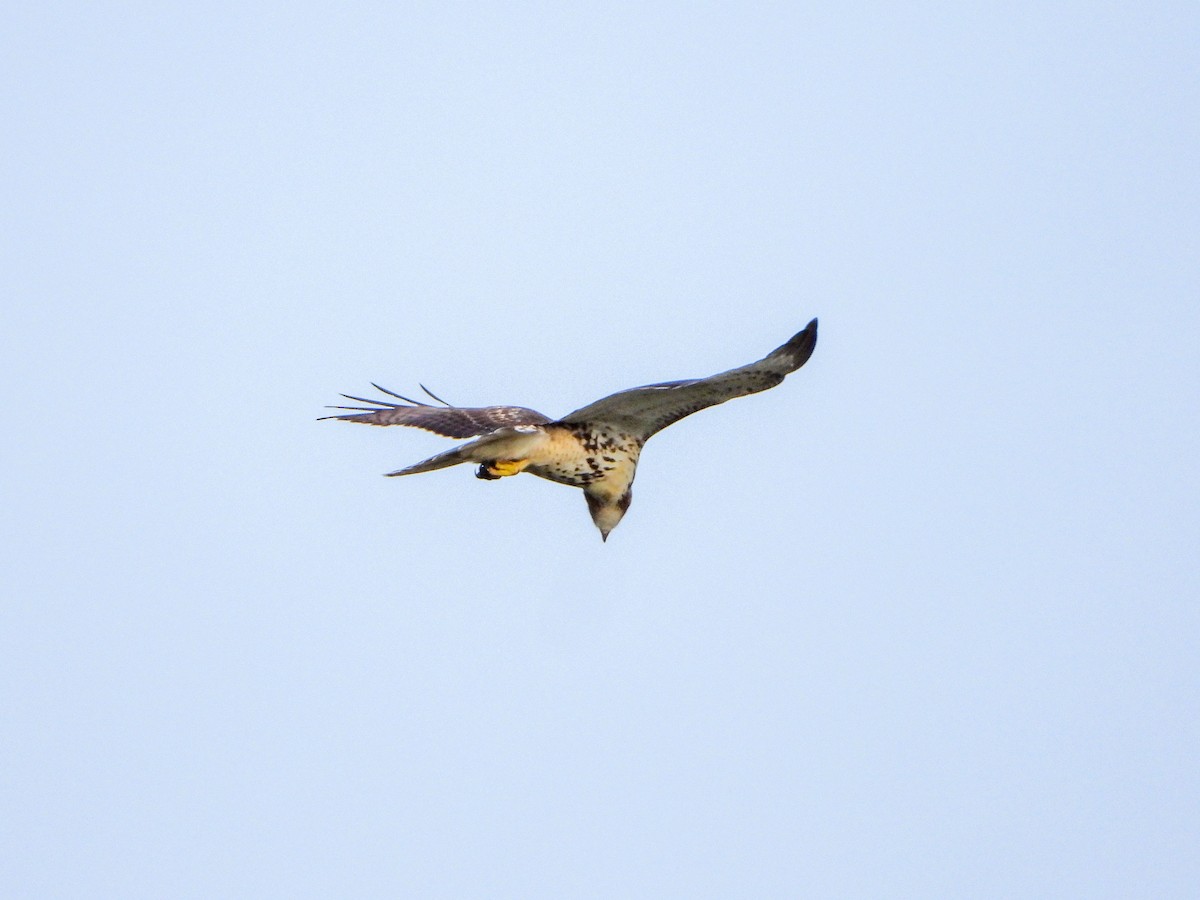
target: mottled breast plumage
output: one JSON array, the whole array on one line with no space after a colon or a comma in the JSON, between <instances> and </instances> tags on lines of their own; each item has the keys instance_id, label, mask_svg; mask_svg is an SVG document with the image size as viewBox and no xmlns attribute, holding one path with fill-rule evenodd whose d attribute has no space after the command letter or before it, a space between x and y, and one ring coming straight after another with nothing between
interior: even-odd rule
<instances>
[{"instance_id":1,"label":"mottled breast plumage","mask_svg":"<svg viewBox=\"0 0 1200 900\"><path fill-rule=\"evenodd\" d=\"M552 438L551 444L540 453L536 462L527 469L530 473L546 479L571 486L586 487L611 479L621 485L623 491L630 481L641 450L641 443L635 436L607 426L572 423L556 423L545 428Z\"/></svg>"}]
</instances>

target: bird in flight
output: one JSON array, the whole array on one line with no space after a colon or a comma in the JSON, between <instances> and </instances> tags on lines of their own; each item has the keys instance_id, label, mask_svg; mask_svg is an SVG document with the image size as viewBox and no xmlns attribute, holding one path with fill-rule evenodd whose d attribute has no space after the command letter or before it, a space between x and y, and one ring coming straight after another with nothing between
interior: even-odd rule
<instances>
[{"instance_id":1,"label":"bird in flight","mask_svg":"<svg viewBox=\"0 0 1200 900\"><path fill-rule=\"evenodd\" d=\"M369 406L332 406L349 413L323 417L373 425L402 425L416 427L448 437L475 439L415 464L387 474L393 476L417 474L465 463L478 464L476 477L491 480L526 472L562 484L582 488L591 517L605 541L629 509L632 497L631 488L642 447L658 431L699 410L774 387L806 363L815 349L818 322L815 317L803 330L761 360L710 377L648 385L614 393L556 420L528 408L509 406L470 408L452 406L421 387L438 405L409 399L372 383L372 387L401 402L341 395Z\"/></svg>"}]
</instances>

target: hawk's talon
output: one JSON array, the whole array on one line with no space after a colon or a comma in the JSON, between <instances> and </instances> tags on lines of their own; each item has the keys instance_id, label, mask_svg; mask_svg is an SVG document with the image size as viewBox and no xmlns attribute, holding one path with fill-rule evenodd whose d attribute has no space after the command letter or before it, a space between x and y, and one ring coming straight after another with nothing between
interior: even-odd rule
<instances>
[{"instance_id":1,"label":"hawk's talon","mask_svg":"<svg viewBox=\"0 0 1200 900\"><path fill-rule=\"evenodd\" d=\"M497 460L481 464L475 476L485 480L494 480L504 477L518 474L529 465L530 460L525 459L517 460Z\"/></svg>"}]
</instances>

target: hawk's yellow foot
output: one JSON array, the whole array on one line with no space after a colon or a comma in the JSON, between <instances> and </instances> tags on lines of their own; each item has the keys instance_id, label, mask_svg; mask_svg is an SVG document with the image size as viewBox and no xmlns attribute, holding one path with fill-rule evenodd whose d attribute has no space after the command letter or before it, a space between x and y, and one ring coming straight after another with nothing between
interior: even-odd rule
<instances>
[{"instance_id":1,"label":"hawk's yellow foot","mask_svg":"<svg viewBox=\"0 0 1200 900\"><path fill-rule=\"evenodd\" d=\"M481 464L476 477L488 480L492 480L517 474L524 470L530 463L531 459L522 459L518 460L497 460Z\"/></svg>"}]
</instances>

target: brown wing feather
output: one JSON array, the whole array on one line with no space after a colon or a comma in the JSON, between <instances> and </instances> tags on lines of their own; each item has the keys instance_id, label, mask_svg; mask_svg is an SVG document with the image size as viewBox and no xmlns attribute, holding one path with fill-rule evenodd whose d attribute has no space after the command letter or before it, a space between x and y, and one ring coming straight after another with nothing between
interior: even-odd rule
<instances>
[{"instance_id":1,"label":"brown wing feather","mask_svg":"<svg viewBox=\"0 0 1200 900\"><path fill-rule=\"evenodd\" d=\"M348 399L374 405L365 407L334 406L329 408L357 411L351 413L322 417L382 426L399 425L415 427L453 438L469 438L489 433L506 426L546 424L552 420L538 412L527 408L511 406L499 406L476 408L465 408L450 406L434 406L410 400L378 386L373 385L383 392L408 401L404 404L381 400L342 395Z\"/></svg>"},{"instance_id":2,"label":"brown wing feather","mask_svg":"<svg viewBox=\"0 0 1200 900\"><path fill-rule=\"evenodd\" d=\"M814 351L817 335L817 320L813 319L808 326L762 360L708 378L679 381L645 386L615 393L564 417L562 421L570 423L588 423L603 422L621 427L645 440L658 431L699 410L776 386L790 373L804 365Z\"/></svg>"}]
</instances>

